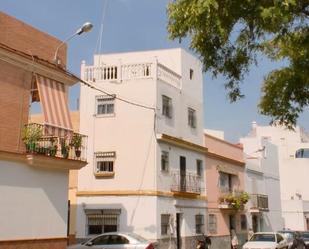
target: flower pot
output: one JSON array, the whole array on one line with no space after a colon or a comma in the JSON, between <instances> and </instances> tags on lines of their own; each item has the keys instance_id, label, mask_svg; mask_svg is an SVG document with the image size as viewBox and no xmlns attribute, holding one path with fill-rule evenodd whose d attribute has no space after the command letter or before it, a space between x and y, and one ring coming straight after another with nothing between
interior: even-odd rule
<instances>
[{"instance_id":1,"label":"flower pot","mask_svg":"<svg viewBox=\"0 0 309 249\"><path fill-rule=\"evenodd\" d=\"M81 150L76 149L75 152L76 157L78 157L78 159L81 155Z\"/></svg>"}]
</instances>

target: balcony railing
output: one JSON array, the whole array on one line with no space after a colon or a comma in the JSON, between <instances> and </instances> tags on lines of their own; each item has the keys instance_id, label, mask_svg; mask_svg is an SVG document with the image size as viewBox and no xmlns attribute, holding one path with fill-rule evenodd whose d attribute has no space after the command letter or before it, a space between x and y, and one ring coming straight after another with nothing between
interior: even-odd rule
<instances>
[{"instance_id":1,"label":"balcony railing","mask_svg":"<svg viewBox=\"0 0 309 249\"><path fill-rule=\"evenodd\" d=\"M181 76L176 73L167 67L159 63L144 62L146 63L136 63L116 65L89 66L84 66L83 75L85 81L92 82L113 81L120 82L124 80L146 79L149 78L157 78L177 88L181 88Z\"/></svg>"},{"instance_id":2,"label":"balcony railing","mask_svg":"<svg viewBox=\"0 0 309 249\"><path fill-rule=\"evenodd\" d=\"M257 194L252 194L250 195L251 199L251 209L257 209L263 211L267 211L269 210L268 201L268 197L267 195Z\"/></svg>"},{"instance_id":3,"label":"balcony railing","mask_svg":"<svg viewBox=\"0 0 309 249\"><path fill-rule=\"evenodd\" d=\"M77 160L82 161L86 161L87 136L75 133L68 134L64 136L46 134L46 126L39 124L33 123L25 125L22 136L25 144L26 153L42 155L52 157Z\"/></svg>"},{"instance_id":4,"label":"balcony railing","mask_svg":"<svg viewBox=\"0 0 309 249\"><path fill-rule=\"evenodd\" d=\"M190 173L184 174L179 173L181 172L173 172L172 175L172 180L171 191L176 192L190 193L199 194L201 193L201 177L195 174Z\"/></svg>"}]
</instances>

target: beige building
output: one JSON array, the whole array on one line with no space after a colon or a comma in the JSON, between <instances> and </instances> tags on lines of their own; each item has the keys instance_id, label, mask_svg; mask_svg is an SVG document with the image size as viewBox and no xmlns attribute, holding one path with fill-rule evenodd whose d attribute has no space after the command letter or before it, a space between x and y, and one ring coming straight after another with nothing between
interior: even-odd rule
<instances>
[{"instance_id":1,"label":"beige building","mask_svg":"<svg viewBox=\"0 0 309 249\"><path fill-rule=\"evenodd\" d=\"M246 219L244 202L241 201L248 197L244 190L244 178L245 164L243 156L243 150L241 146L230 143L224 140L223 133L216 133L208 131L205 134L205 145L208 149L205 160L206 168L206 183L208 207L208 232L212 239L212 244L214 248L230 248L231 239L230 241L231 230L233 229L237 234L240 244L245 240L248 228Z\"/></svg>"}]
</instances>

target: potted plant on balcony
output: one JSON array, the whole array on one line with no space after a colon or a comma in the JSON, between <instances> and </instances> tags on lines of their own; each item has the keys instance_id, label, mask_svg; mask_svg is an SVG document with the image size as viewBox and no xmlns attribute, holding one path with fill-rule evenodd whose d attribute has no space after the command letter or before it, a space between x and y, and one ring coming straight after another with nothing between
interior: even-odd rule
<instances>
[{"instance_id":1,"label":"potted plant on balcony","mask_svg":"<svg viewBox=\"0 0 309 249\"><path fill-rule=\"evenodd\" d=\"M248 202L249 198L249 194L246 192L244 191L236 194L234 193L230 193L223 196L219 197L219 203L223 204L227 204L233 208L233 209L238 210L244 207L244 205Z\"/></svg>"},{"instance_id":2,"label":"potted plant on balcony","mask_svg":"<svg viewBox=\"0 0 309 249\"><path fill-rule=\"evenodd\" d=\"M58 147L56 142L58 141L54 138L56 137L51 137L50 140L51 146L50 144L49 151L49 155L52 156L56 156L57 151Z\"/></svg>"},{"instance_id":3,"label":"potted plant on balcony","mask_svg":"<svg viewBox=\"0 0 309 249\"><path fill-rule=\"evenodd\" d=\"M81 155L82 138L82 137L83 136L77 133L74 133L72 137L71 144L71 146L75 148L75 154L77 158L78 156L78 159Z\"/></svg>"},{"instance_id":4,"label":"potted plant on balcony","mask_svg":"<svg viewBox=\"0 0 309 249\"><path fill-rule=\"evenodd\" d=\"M61 138L60 141L61 149L61 153L63 157L63 158L67 159L69 155L70 147L67 143L67 139L65 138Z\"/></svg>"},{"instance_id":5,"label":"potted plant on balcony","mask_svg":"<svg viewBox=\"0 0 309 249\"><path fill-rule=\"evenodd\" d=\"M41 126L37 125L28 125L24 127L22 131L22 141L25 143L27 152L36 152L37 142L41 139L43 135L43 131Z\"/></svg>"}]
</instances>

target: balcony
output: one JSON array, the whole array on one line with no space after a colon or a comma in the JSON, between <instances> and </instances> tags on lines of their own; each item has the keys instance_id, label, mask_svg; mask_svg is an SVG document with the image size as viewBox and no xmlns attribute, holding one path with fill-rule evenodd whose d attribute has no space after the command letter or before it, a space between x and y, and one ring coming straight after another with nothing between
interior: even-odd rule
<instances>
[{"instance_id":1,"label":"balcony","mask_svg":"<svg viewBox=\"0 0 309 249\"><path fill-rule=\"evenodd\" d=\"M50 127L43 125L34 123L30 123L25 126L22 132L22 139L25 145L25 152L27 156L28 163L37 166L58 168L78 169L82 167L87 163L86 160L87 136L72 132L60 135L55 132L50 132Z\"/></svg>"},{"instance_id":2,"label":"balcony","mask_svg":"<svg viewBox=\"0 0 309 249\"><path fill-rule=\"evenodd\" d=\"M201 177L195 174L190 173L184 174L179 173L181 172L174 172L170 175L172 175L172 180L171 191L177 194L178 193L185 193L190 194L197 195L201 194Z\"/></svg>"},{"instance_id":3,"label":"balcony","mask_svg":"<svg viewBox=\"0 0 309 249\"><path fill-rule=\"evenodd\" d=\"M179 89L181 88L181 76L176 73L167 67L159 63L144 62L146 63L136 63L126 64L112 65L92 66L88 66L84 65L82 68L82 75L84 80L90 82L90 83L95 82L109 81L116 82L120 82L128 80L145 79L152 79L150 78L158 79L170 85Z\"/></svg>"},{"instance_id":4,"label":"balcony","mask_svg":"<svg viewBox=\"0 0 309 249\"><path fill-rule=\"evenodd\" d=\"M268 202L268 197L267 195L257 194L251 194L251 204L250 211L251 213L258 212L256 213L263 211L269 211Z\"/></svg>"},{"instance_id":5,"label":"balcony","mask_svg":"<svg viewBox=\"0 0 309 249\"><path fill-rule=\"evenodd\" d=\"M233 191L229 192L225 192L221 194L218 200L218 207L221 209L229 209L240 210L244 209L244 206L248 201L250 197L249 197L248 193L247 193L243 191Z\"/></svg>"}]
</instances>

